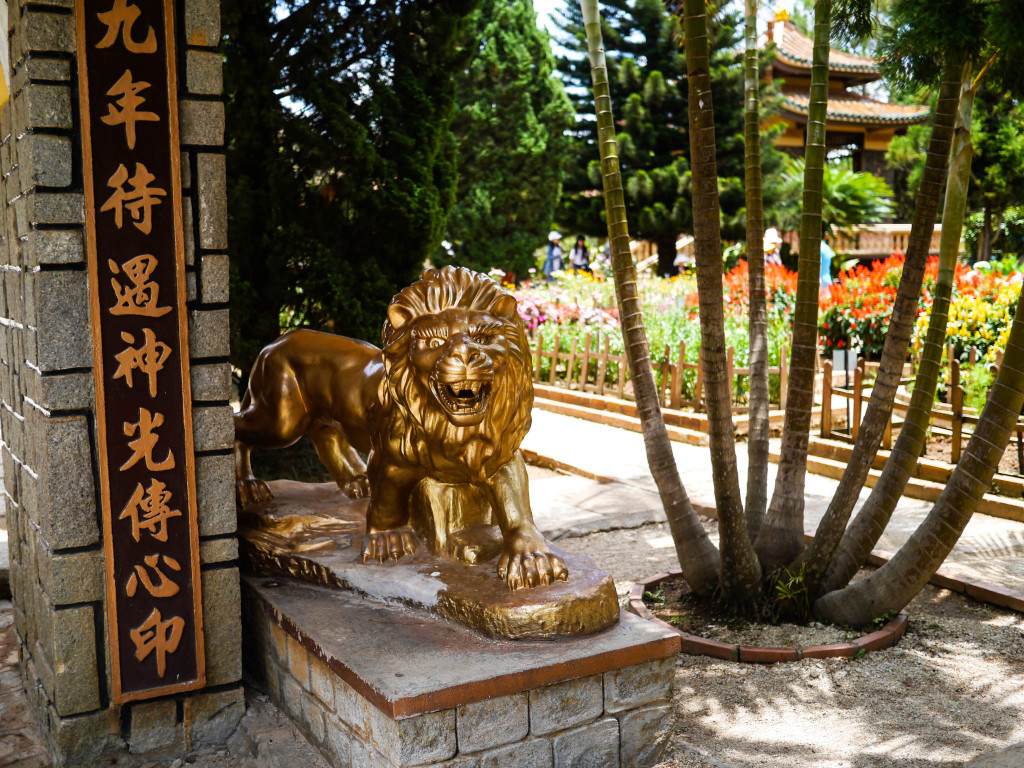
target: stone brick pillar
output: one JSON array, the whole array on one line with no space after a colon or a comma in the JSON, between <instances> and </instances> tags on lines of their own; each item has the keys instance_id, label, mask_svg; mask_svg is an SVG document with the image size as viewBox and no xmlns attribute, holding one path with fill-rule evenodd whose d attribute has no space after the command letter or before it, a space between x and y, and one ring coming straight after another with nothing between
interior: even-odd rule
<instances>
[{"instance_id":1,"label":"stone brick pillar","mask_svg":"<svg viewBox=\"0 0 1024 768\"><path fill-rule=\"evenodd\" d=\"M198 691L119 705L112 702L107 628L89 287L85 250L85 216L74 0L7 0L12 99L0 108L0 163L3 210L0 261L0 408L4 493L10 541L12 591L24 682L57 764L78 766L125 749L133 753L180 755L226 739L242 715L240 604L233 488L228 316L228 275L225 192L224 117L221 80L219 0L175 1L182 177L196 476L207 687Z\"/></svg>"}]
</instances>

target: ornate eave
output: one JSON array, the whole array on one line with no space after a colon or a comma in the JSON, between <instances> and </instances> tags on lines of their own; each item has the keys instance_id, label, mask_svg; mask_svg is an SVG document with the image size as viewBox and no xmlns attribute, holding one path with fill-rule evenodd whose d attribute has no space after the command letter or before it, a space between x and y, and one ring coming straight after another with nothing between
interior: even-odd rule
<instances>
[{"instance_id":1,"label":"ornate eave","mask_svg":"<svg viewBox=\"0 0 1024 768\"><path fill-rule=\"evenodd\" d=\"M809 76L812 64L813 41L797 29L795 25L788 21L774 21L769 31L769 39L776 44L776 57L774 65L781 73L802 74ZM830 48L829 69L830 76L841 76L845 75L862 82L870 82L877 79L881 76L875 59L848 53Z\"/></svg>"},{"instance_id":2,"label":"ornate eave","mask_svg":"<svg viewBox=\"0 0 1024 768\"><path fill-rule=\"evenodd\" d=\"M838 124L903 128L926 121L930 113L928 106L893 104L880 101L854 93L845 92L829 94L827 109L827 120L830 125ZM802 92L784 91L782 107L783 115L801 123L807 121L809 96Z\"/></svg>"}]
</instances>

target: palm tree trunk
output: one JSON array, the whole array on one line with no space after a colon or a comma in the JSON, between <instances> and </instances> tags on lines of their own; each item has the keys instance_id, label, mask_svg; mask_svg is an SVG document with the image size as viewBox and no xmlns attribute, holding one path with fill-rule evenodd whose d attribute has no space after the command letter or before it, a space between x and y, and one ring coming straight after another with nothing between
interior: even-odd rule
<instances>
[{"instance_id":1,"label":"palm tree trunk","mask_svg":"<svg viewBox=\"0 0 1024 768\"><path fill-rule=\"evenodd\" d=\"M972 86L970 65L966 65L964 73L946 187L938 273L926 337L907 415L882 474L861 510L843 536L828 566L820 587L822 594L845 586L865 561L884 531L923 450L941 366L955 268L966 207L972 153L970 130L976 83Z\"/></svg>"},{"instance_id":2,"label":"palm tree trunk","mask_svg":"<svg viewBox=\"0 0 1024 768\"><path fill-rule=\"evenodd\" d=\"M879 368L865 415L860 425L858 437L836 492L817 530L814 540L801 557L806 564L805 579L813 593L843 535L858 495L866 480L891 415L894 399L902 374L916 318L922 283L944 180L947 173L964 68L961 60L947 60L943 73L922 181L916 198L911 232L901 278L886 335Z\"/></svg>"},{"instance_id":3,"label":"palm tree trunk","mask_svg":"<svg viewBox=\"0 0 1024 768\"><path fill-rule=\"evenodd\" d=\"M817 340L820 252L827 101L831 0L815 0L811 81L806 136L803 206L801 219L797 290L790 372L779 465L773 496L755 546L764 568L773 569L791 562L804 549L803 520L807 448L813 399L815 358L817 354Z\"/></svg>"},{"instance_id":4,"label":"palm tree trunk","mask_svg":"<svg viewBox=\"0 0 1024 768\"><path fill-rule=\"evenodd\" d=\"M862 625L890 611L902 609L923 587L949 554L989 486L1024 403L1024 292L1018 299L1015 315L1000 368L974 432L961 459L936 503L924 521L890 561L869 576L843 589L826 594L815 603L815 613L823 619L837 624Z\"/></svg>"},{"instance_id":5,"label":"palm tree trunk","mask_svg":"<svg viewBox=\"0 0 1024 768\"><path fill-rule=\"evenodd\" d=\"M735 431L732 415L732 383L727 364L724 322L723 270L717 171L705 0L684 0L685 51L687 70L694 233L701 333L700 357L707 397L710 448L716 503L719 521L721 561L720 578L723 600L734 605L749 605L760 595L761 569L746 528L735 453Z\"/></svg>"},{"instance_id":6,"label":"palm tree trunk","mask_svg":"<svg viewBox=\"0 0 1024 768\"><path fill-rule=\"evenodd\" d=\"M748 454L748 472L746 494L746 522L749 538L755 540L759 532L767 504L767 484L769 453L769 401L767 319L763 241L764 228L760 146L759 77L756 26L758 0L746 0L744 69L745 103L744 119L746 232L749 284L749 364L750 374Z\"/></svg>"},{"instance_id":7,"label":"palm tree trunk","mask_svg":"<svg viewBox=\"0 0 1024 768\"><path fill-rule=\"evenodd\" d=\"M683 576L694 591L701 594L710 594L718 584L719 556L697 517L680 479L659 403L642 316L635 269L630 250L624 198L597 0L581 0L592 74L607 222L611 249L611 257L625 350L635 394L650 469L665 509Z\"/></svg>"}]
</instances>

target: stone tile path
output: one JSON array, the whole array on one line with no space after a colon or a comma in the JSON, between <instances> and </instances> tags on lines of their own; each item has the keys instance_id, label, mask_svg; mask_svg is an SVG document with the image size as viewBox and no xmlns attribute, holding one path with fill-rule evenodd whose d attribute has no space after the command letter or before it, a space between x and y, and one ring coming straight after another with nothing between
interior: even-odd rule
<instances>
[{"instance_id":1,"label":"stone tile path","mask_svg":"<svg viewBox=\"0 0 1024 768\"><path fill-rule=\"evenodd\" d=\"M50 764L43 742L42 736L28 707L28 702L22 686L18 665L18 657L11 602L0 599L0 768L47 768Z\"/></svg>"},{"instance_id":2,"label":"stone tile path","mask_svg":"<svg viewBox=\"0 0 1024 768\"><path fill-rule=\"evenodd\" d=\"M534 409L533 426L523 444L524 448L594 474L614 478L616 482L601 484L579 477L568 477L531 470L531 496L534 513L540 527L553 536L634 527L645 522L665 520L653 479L649 473L642 434ZM1024 524L975 514L943 569L965 580L987 581L1024 593ZM693 502L714 507L713 476L708 448L672 443L684 485ZM874 552L887 557L895 553L930 511L931 503L905 498L899 503L888 528ZM806 528L813 533L838 485L838 481L811 474L807 475L805 519ZM737 456L741 483L746 483L746 444L737 445ZM769 488L773 486L777 467L769 464ZM861 503L869 496L866 488L860 495Z\"/></svg>"}]
</instances>

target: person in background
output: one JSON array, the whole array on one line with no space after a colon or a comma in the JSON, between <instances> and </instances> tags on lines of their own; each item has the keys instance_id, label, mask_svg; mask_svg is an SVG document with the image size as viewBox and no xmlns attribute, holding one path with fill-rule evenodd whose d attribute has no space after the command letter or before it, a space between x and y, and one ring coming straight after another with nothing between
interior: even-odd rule
<instances>
[{"instance_id":1,"label":"person in background","mask_svg":"<svg viewBox=\"0 0 1024 768\"><path fill-rule=\"evenodd\" d=\"M552 274L557 271L561 271L563 267L562 263L563 253L560 247L561 236L559 232L555 231L551 231L548 236L548 242L545 262L543 266L543 273L548 281L552 281Z\"/></svg>"},{"instance_id":2,"label":"person in background","mask_svg":"<svg viewBox=\"0 0 1024 768\"><path fill-rule=\"evenodd\" d=\"M783 241L777 228L772 227L766 230L764 235L763 244L764 255L766 264L782 264L781 257L781 245Z\"/></svg>"},{"instance_id":3,"label":"person in background","mask_svg":"<svg viewBox=\"0 0 1024 768\"><path fill-rule=\"evenodd\" d=\"M570 267L576 271L589 273L591 271L589 265L590 257L590 253L586 245L584 236L580 235L577 239L575 244L571 250L569 255Z\"/></svg>"},{"instance_id":4,"label":"person in background","mask_svg":"<svg viewBox=\"0 0 1024 768\"><path fill-rule=\"evenodd\" d=\"M830 247L826 236L821 240L820 249L820 295L825 296L829 294L829 288L833 283L831 272L831 265L835 254L834 250Z\"/></svg>"}]
</instances>

